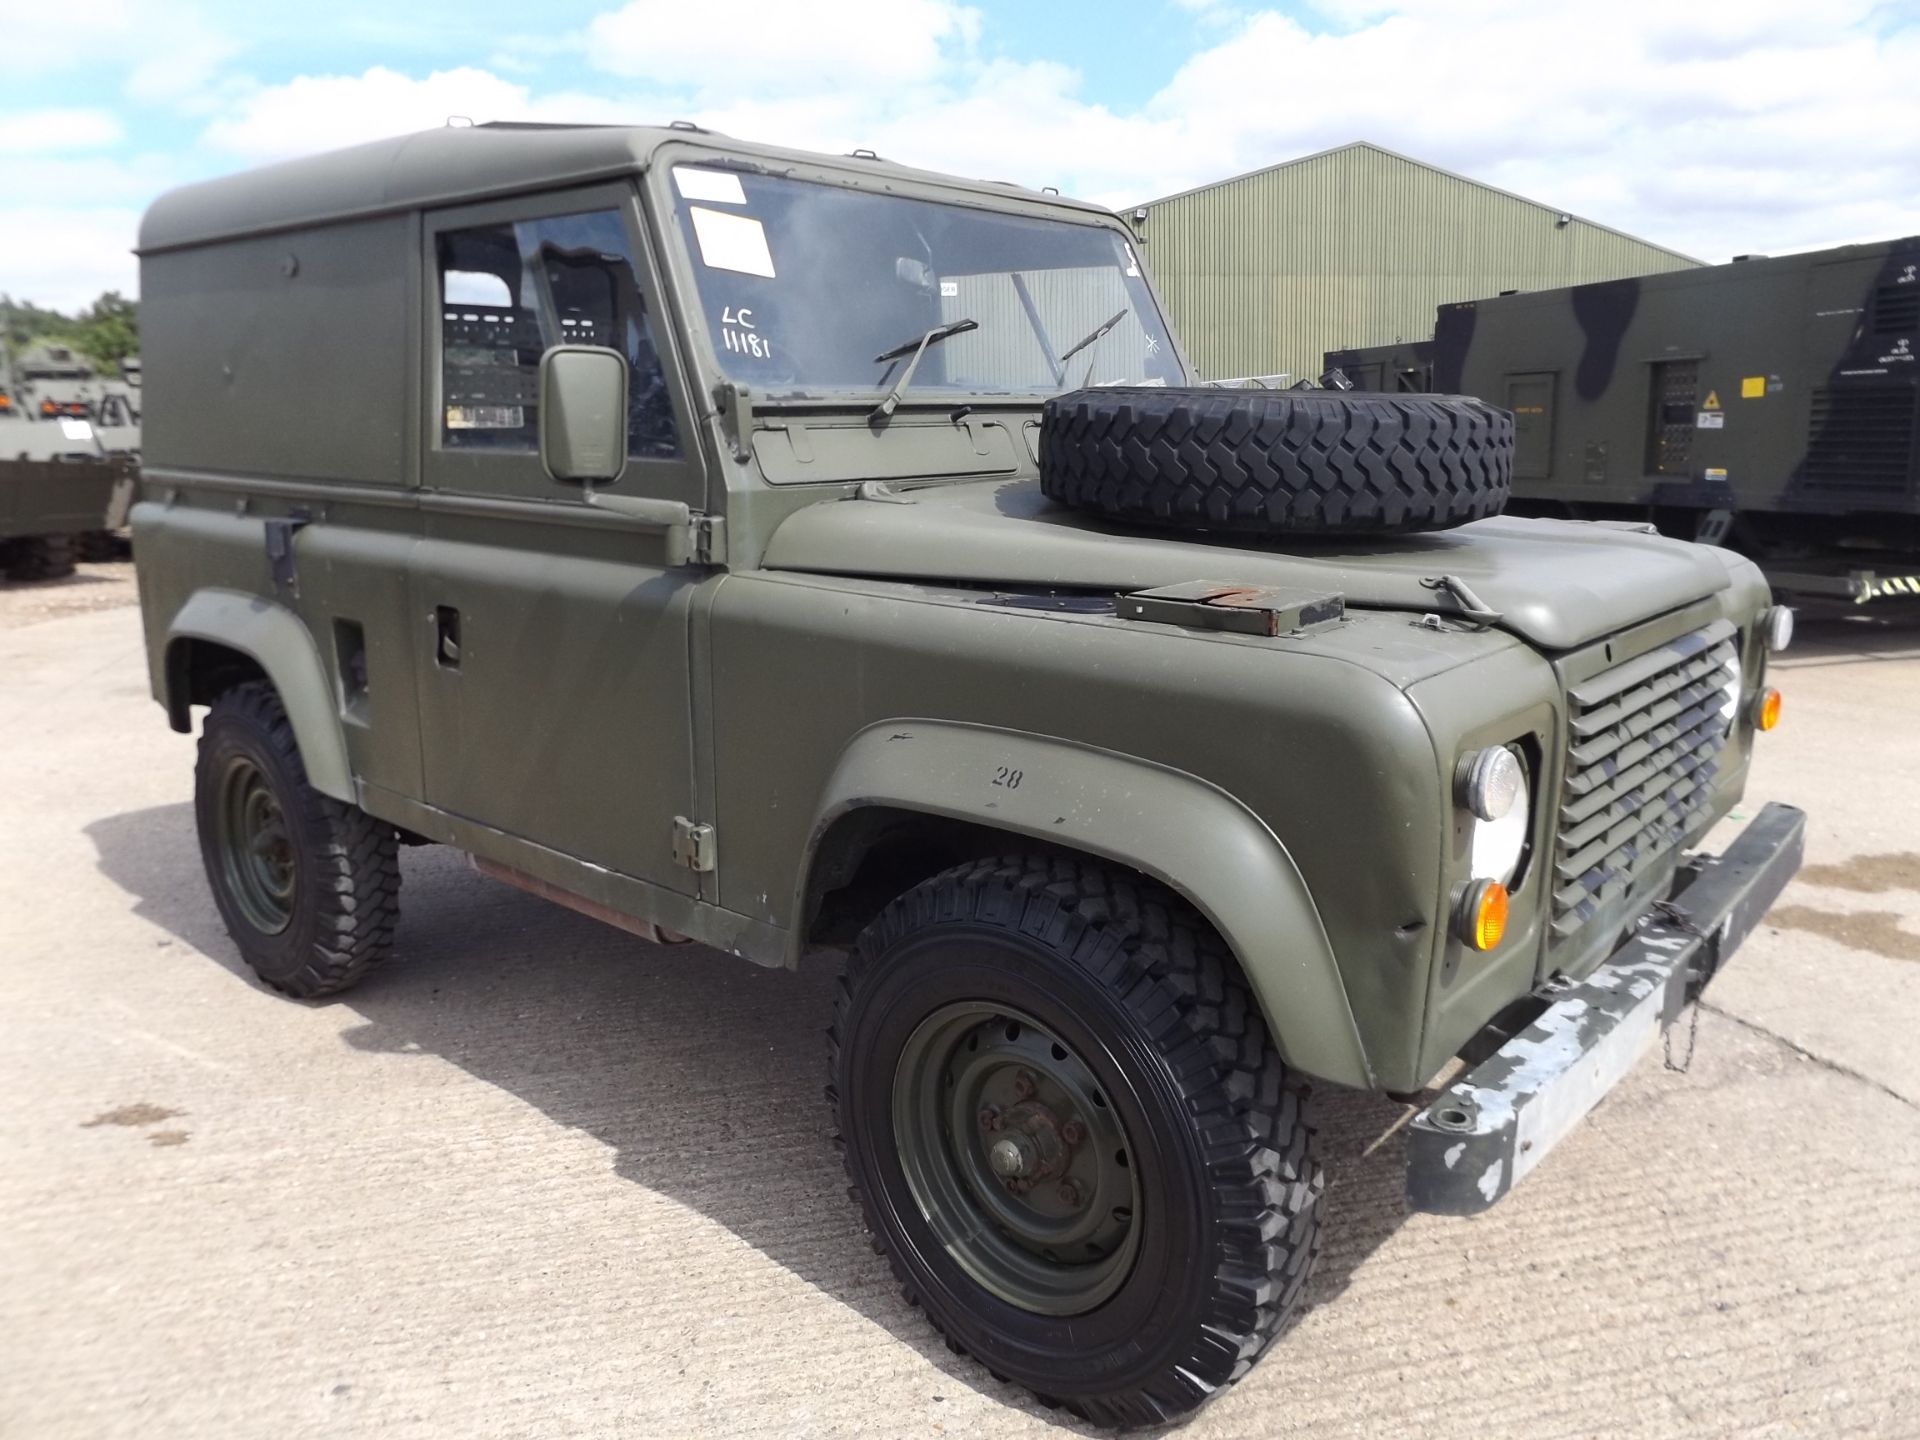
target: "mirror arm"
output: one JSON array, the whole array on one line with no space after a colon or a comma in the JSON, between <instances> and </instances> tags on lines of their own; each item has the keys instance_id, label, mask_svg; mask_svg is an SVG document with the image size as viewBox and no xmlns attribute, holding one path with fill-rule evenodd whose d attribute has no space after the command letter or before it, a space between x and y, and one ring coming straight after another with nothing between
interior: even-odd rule
<instances>
[{"instance_id":1,"label":"mirror arm","mask_svg":"<svg viewBox=\"0 0 1920 1440\"><path fill-rule=\"evenodd\" d=\"M611 494L590 489L584 497L589 505L664 532L667 538L667 564L671 567L690 563L718 565L725 562L725 529L723 517L694 512L685 502Z\"/></svg>"},{"instance_id":2,"label":"mirror arm","mask_svg":"<svg viewBox=\"0 0 1920 1440\"><path fill-rule=\"evenodd\" d=\"M683 502L653 498L618 495L589 490L586 495L587 502L596 507L655 528L668 529L688 526L692 517L691 508Z\"/></svg>"}]
</instances>

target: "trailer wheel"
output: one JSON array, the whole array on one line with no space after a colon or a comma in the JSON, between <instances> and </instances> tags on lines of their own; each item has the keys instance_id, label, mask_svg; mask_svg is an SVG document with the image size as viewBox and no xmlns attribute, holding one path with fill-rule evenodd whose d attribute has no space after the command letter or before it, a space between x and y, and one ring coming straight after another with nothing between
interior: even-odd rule
<instances>
[{"instance_id":1,"label":"trailer wheel","mask_svg":"<svg viewBox=\"0 0 1920 1440\"><path fill-rule=\"evenodd\" d=\"M830 1090L848 1174L872 1235L910 1302L921 1306L952 1348L1099 1425L1149 1426L1184 1416L1241 1375L1287 1325L1318 1253L1322 1184L1299 1091L1292 1086L1229 951L1186 906L1119 871L1069 858L1014 856L962 864L928 880L889 906L861 935L839 990L829 1047Z\"/></svg>"},{"instance_id":2,"label":"trailer wheel","mask_svg":"<svg viewBox=\"0 0 1920 1440\"><path fill-rule=\"evenodd\" d=\"M1508 499L1512 469L1512 418L1507 412L1466 397L1346 392L1112 387L1084 390L1048 399L1042 414L1039 463L1042 490L1061 504L1127 522L1161 528L1286 536L1394 534L1445 529L1500 513Z\"/></svg>"},{"instance_id":3,"label":"trailer wheel","mask_svg":"<svg viewBox=\"0 0 1920 1440\"><path fill-rule=\"evenodd\" d=\"M40 581L64 578L73 574L76 569L71 535L30 537L17 541L8 559L7 577L16 581Z\"/></svg>"},{"instance_id":4,"label":"trailer wheel","mask_svg":"<svg viewBox=\"0 0 1920 1440\"><path fill-rule=\"evenodd\" d=\"M77 553L80 560L92 563L107 563L127 559L131 548L123 538L109 530L97 530L84 533L77 538Z\"/></svg>"}]
</instances>

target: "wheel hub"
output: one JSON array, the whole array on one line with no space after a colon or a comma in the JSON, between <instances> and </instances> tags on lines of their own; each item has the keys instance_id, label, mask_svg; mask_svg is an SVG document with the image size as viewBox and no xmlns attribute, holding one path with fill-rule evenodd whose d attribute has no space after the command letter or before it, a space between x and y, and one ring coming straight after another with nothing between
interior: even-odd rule
<instances>
[{"instance_id":1,"label":"wheel hub","mask_svg":"<svg viewBox=\"0 0 1920 1440\"><path fill-rule=\"evenodd\" d=\"M228 893L252 927L266 934L280 933L291 922L296 882L295 852L286 816L263 770L249 758L235 756L221 777L217 820L221 870Z\"/></svg>"},{"instance_id":2,"label":"wheel hub","mask_svg":"<svg viewBox=\"0 0 1920 1440\"><path fill-rule=\"evenodd\" d=\"M996 1112L990 1130L997 1132L987 1151L989 1167L1001 1180L1034 1182L1054 1178L1064 1173L1073 1160L1073 1147L1065 1138L1069 1126L1075 1130L1077 1140L1085 1129L1074 1120L1064 1124L1049 1106L1030 1099L1004 1112ZM1031 1076L1024 1077L1032 1089Z\"/></svg>"},{"instance_id":3,"label":"wheel hub","mask_svg":"<svg viewBox=\"0 0 1920 1440\"><path fill-rule=\"evenodd\" d=\"M921 1211L952 1255L995 1295L1025 1308L1051 1314L1076 1314L1106 1299L1125 1277L1137 1247L1138 1196L1126 1133L1090 1067L1049 1029L1024 1014L981 1004L948 1005L921 1025L903 1049L895 1082L894 1119L902 1164Z\"/></svg>"},{"instance_id":4,"label":"wheel hub","mask_svg":"<svg viewBox=\"0 0 1920 1440\"><path fill-rule=\"evenodd\" d=\"M1027 1176L1036 1166L1032 1143L1023 1136L1009 1136L997 1141L989 1152L990 1163L995 1173L1004 1179L1010 1180Z\"/></svg>"}]
</instances>

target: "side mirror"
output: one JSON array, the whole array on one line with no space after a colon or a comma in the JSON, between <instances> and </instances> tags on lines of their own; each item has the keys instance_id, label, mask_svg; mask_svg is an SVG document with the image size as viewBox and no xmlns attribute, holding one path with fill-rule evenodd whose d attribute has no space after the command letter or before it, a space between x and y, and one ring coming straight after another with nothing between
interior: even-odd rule
<instances>
[{"instance_id":1,"label":"side mirror","mask_svg":"<svg viewBox=\"0 0 1920 1440\"><path fill-rule=\"evenodd\" d=\"M559 344L543 353L538 371L538 445L542 464L552 480L590 485L617 481L627 462L628 367L625 358L612 348Z\"/></svg>"}]
</instances>

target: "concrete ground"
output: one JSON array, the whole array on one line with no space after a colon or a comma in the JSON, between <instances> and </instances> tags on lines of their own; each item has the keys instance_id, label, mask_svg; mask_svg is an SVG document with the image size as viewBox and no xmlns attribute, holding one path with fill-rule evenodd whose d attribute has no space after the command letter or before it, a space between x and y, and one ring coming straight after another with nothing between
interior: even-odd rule
<instances>
[{"instance_id":1,"label":"concrete ground","mask_svg":"<svg viewBox=\"0 0 1920 1440\"><path fill-rule=\"evenodd\" d=\"M192 741L170 733L147 695L136 612L123 604L60 616L0 593L0 1300L0 1435L26 1437L1033 1435L1075 1430L937 1343L861 1238L829 1140L820 1088L829 974L766 972L703 950L661 951L478 877L442 851L408 851L400 959L347 998L313 1006L278 999L248 981L205 893L189 807ZM1507 1202L1474 1222L1402 1214L1397 1105L1339 1095L1322 1099L1331 1238L1300 1327L1183 1434L1197 1436L1912 1435L1920 1430L1920 837L1920 628L1828 623L1780 667L1787 719L1762 745L1747 808L1780 797L1811 811L1809 868L1711 992L1686 1074L1663 1068L1658 1050Z\"/></svg>"}]
</instances>

